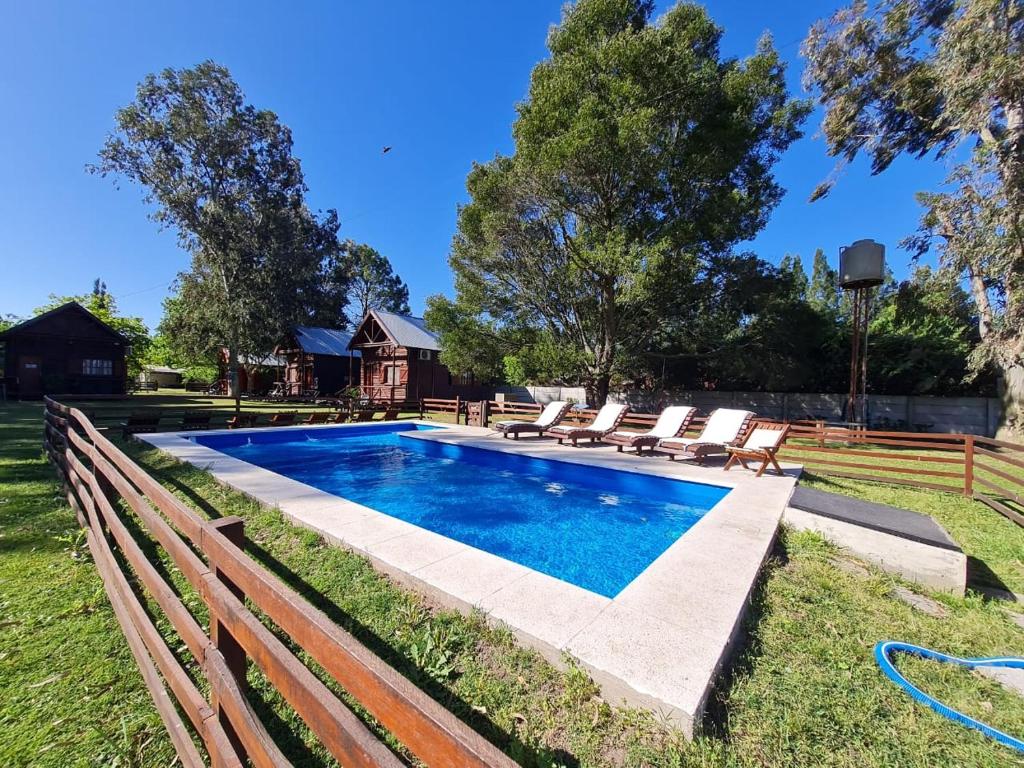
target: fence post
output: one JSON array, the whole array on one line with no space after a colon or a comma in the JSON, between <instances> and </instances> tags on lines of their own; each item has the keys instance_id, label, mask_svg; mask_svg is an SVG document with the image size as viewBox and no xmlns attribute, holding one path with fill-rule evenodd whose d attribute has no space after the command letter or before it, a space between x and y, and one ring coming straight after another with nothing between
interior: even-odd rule
<instances>
[{"instance_id":1,"label":"fence post","mask_svg":"<svg viewBox=\"0 0 1024 768\"><path fill-rule=\"evenodd\" d=\"M455 399L455 424L458 425L461 411L461 399L458 394Z\"/></svg>"},{"instance_id":2,"label":"fence post","mask_svg":"<svg viewBox=\"0 0 1024 768\"><path fill-rule=\"evenodd\" d=\"M247 658L243 648L216 616L211 614L210 621L210 639L224 658L228 669L234 677L243 694L248 691L247 678ZM219 531L232 544L243 550L245 546L244 521L236 516L229 516L211 521L211 526ZM211 691L211 708L216 712L218 719L243 762L245 758L245 752L237 735L220 704L216 693ZM244 594L240 588L229 579L213 561L213 575L232 591L240 600L244 601Z\"/></svg>"},{"instance_id":3,"label":"fence post","mask_svg":"<svg viewBox=\"0 0 1024 768\"><path fill-rule=\"evenodd\" d=\"M422 421L424 418L424 414L425 410L424 403L424 399L420 397L419 404L419 417Z\"/></svg>"},{"instance_id":4,"label":"fence post","mask_svg":"<svg viewBox=\"0 0 1024 768\"><path fill-rule=\"evenodd\" d=\"M489 401L485 399L481 401L481 420L480 427L487 427L489 423Z\"/></svg>"},{"instance_id":5,"label":"fence post","mask_svg":"<svg viewBox=\"0 0 1024 768\"><path fill-rule=\"evenodd\" d=\"M973 497L974 461L974 435L966 435L964 445L964 495L968 497Z\"/></svg>"}]
</instances>

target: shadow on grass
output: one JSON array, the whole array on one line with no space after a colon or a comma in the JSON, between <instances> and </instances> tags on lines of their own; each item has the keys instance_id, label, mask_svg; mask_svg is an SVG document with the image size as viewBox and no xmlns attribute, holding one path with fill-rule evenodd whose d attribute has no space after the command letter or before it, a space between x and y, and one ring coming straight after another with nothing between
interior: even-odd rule
<instances>
[{"instance_id":1,"label":"shadow on grass","mask_svg":"<svg viewBox=\"0 0 1024 768\"><path fill-rule=\"evenodd\" d=\"M986 599L996 599L992 592L1006 593L1008 599L1013 600L1012 596L1013 592L1002 580L984 561L968 554L967 559L967 589L973 589L985 595Z\"/></svg>"},{"instance_id":2,"label":"shadow on grass","mask_svg":"<svg viewBox=\"0 0 1024 768\"><path fill-rule=\"evenodd\" d=\"M701 725L703 734L719 740L728 748L731 733L729 692L734 681L752 673L758 661L763 655L763 645L757 629L760 624L770 618L767 606L767 587L772 575L790 562L783 537L779 535L770 555L761 569L751 597L751 601L739 633L728 650L728 658L708 700Z\"/></svg>"}]
</instances>

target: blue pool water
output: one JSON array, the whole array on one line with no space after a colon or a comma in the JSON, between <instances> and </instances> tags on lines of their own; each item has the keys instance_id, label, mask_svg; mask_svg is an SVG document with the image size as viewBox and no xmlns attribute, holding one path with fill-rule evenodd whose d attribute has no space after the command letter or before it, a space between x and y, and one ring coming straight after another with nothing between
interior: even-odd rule
<instances>
[{"instance_id":1,"label":"blue pool water","mask_svg":"<svg viewBox=\"0 0 1024 768\"><path fill-rule=\"evenodd\" d=\"M249 435L229 434L192 437L197 443L505 558L608 597L614 597L728 492L726 488L404 437L407 433L435 428L401 423L360 427L263 431Z\"/></svg>"}]
</instances>

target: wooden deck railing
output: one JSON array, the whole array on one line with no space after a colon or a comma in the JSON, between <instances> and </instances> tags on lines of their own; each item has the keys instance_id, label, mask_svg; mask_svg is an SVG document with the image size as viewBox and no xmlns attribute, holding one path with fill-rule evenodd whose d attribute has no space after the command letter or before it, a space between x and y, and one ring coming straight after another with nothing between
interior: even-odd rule
<instances>
[{"instance_id":1,"label":"wooden deck railing","mask_svg":"<svg viewBox=\"0 0 1024 768\"><path fill-rule=\"evenodd\" d=\"M118 621L183 766L289 766L289 762L250 704L246 670L254 664L334 757L345 766L398 766L404 764L280 638L284 634L417 759L433 766L514 766L511 760L245 553L243 521L234 517L208 521L184 505L98 431L81 411L46 399L44 448L61 475L68 502L75 510ZM209 613L208 633L158 565L146 552L153 544L164 552L178 575L200 596ZM150 612L166 617L175 636L165 638Z\"/></svg>"},{"instance_id":2,"label":"wooden deck railing","mask_svg":"<svg viewBox=\"0 0 1024 768\"><path fill-rule=\"evenodd\" d=\"M815 474L923 488L962 494L985 504L1019 525L1024 526L1024 445L974 435L883 431L854 427L829 426L823 420L789 421L791 429L778 458L801 464ZM491 420L517 418L533 420L543 407L534 403L487 401L487 412ZM622 428L642 430L651 428L657 419L657 415L630 412L622 422ZM454 408L465 410L465 403L453 400L427 400L421 413L450 412ZM595 409L572 409L565 419L570 423L587 423L597 414ZM689 425L688 436L698 435L708 416L699 414Z\"/></svg>"}]
</instances>

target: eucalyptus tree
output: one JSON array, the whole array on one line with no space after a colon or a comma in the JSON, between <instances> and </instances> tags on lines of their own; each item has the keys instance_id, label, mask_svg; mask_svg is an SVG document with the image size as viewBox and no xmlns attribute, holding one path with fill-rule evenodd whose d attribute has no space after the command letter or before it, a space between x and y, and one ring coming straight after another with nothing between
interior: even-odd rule
<instances>
[{"instance_id":1,"label":"eucalyptus tree","mask_svg":"<svg viewBox=\"0 0 1024 768\"><path fill-rule=\"evenodd\" d=\"M354 329L371 309L404 314L410 314L408 287L394 271L389 260L369 245L345 241L341 246L342 258L350 271L347 293L347 302L350 308L348 315L349 326Z\"/></svg>"},{"instance_id":2,"label":"eucalyptus tree","mask_svg":"<svg viewBox=\"0 0 1024 768\"><path fill-rule=\"evenodd\" d=\"M126 178L144 187L144 200L152 206L151 217L161 226L176 229L180 244L192 254L191 270L179 275L181 331L228 347L232 389L238 397L237 374L239 357L263 357L295 322L303 318L318 289L321 265L337 248L338 219L333 211L319 217L305 206L306 187L299 161L293 156L291 131L273 113L245 103L243 93L226 68L209 61L189 69L166 69L158 75L149 75L138 85L135 100L116 113L116 128L108 137L91 171Z\"/></svg>"},{"instance_id":3,"label":"eucalyptus tree","mask_svg":"<svg viewBox=\"0 0 1024 768\"><path fill-rule=\"evenodd\" d=\"M582 364L582 379L592 403L604 403L618 358L642 349L658 330L664 313L695 293L705 262L755 235L784 192L772 176L772 164L797 136L808 105L788 97L782 64L768 37L761 39L754 54L742 61L720 54L721 31L698 4L677 4L654 23L651 3L634 0L581 0L568 7L548 38L550 57L536 66L513 128L515 152L474 166L466 180L471 202L461 207L450 257L460 310L485 317L499 325L538 327ZM442 348L452 353L442 333Z\"/></svg>"},{"instance_id":4,"label":"eucalyptus tree","mask_svg":"<svg viewBox=\"0 0 1024 768\"><path fill-rule=\"evenodd\" d=\"M831 153L847 163L862 153L870 156L873 173L883 172L899 155L951 157L960 160L947 180L947 189L918 195L925 209L918 232L905 241L917 256L936 246L943 264L968 282L975 305L981 343L971 360L976 373L992 362L1004 378L1006 424L1021 429L1024 404L1024 3L1012 0L885 0L872 4L859 0L813 26L802 48L808 62L804 83L815 90L825 109L823 131ZM828 193L831 181L817 188L815 198Z\"/></svg>"}]
</instances>

